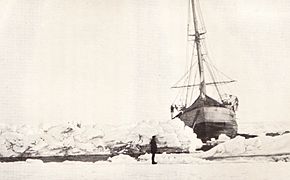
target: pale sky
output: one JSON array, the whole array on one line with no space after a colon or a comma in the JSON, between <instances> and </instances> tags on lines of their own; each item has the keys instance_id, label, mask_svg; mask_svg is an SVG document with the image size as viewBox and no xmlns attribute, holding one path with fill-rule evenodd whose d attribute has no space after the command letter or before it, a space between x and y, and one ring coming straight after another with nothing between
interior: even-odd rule
<instances>
[{"instance_id":1,"label":"pale sky","mask_svg":"<svg viewBox=\"0 0 290 180\"><path fill-rule=\"evenodd\" d=\"M29 1L17 0L0 0L0 123L37 125L41 123L65 123L71 121L89 124L96 123L113 123L122 124L145 120L168 120L170 116L169 107L175 95L170 87L182 76L186 62L186 32L188 1L184 0L73 0L33 0ZM290 74L290 1L284 0L200 0L207 31L207 43L211 59L220 70L238 81L232 88L231 92L239 97L240 107L237 113L239 123L255 121L289 121L290 95L290 82L288 78Z\"/></svg>"}]
</instances>

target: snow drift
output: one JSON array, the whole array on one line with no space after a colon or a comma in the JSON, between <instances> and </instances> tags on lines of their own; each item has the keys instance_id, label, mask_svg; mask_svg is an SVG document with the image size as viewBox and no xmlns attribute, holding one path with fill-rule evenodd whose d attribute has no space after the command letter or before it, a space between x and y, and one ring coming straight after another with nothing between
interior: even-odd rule
<instances>
[{"instance_id":1,"label":"snow drift","mask_svg":"<svg viewBox=\"0 0 290 180\"><path fill-rule=\"evenodd\" d=\"M272 136L267 136L263 135L258 137L249 139L245 139L244 137L238 136L235 138L227 141L216 146L210 150L206 152L202 153L202 156L206 158L207 157L215 157L232 156L253 155L265 155L290 153L290 134L288 133L289 134L284 134L280 136L270 137Z\"/></svg>"},{"instance_id":2,"label":"snow drift","mask_svg":"<svg viewBox=\"0 0 290 180\"><path fill-rule=\"evenodd\" d=\"M133 150L133 153L140 151L140 147L145 147L149 144L151 136L157 135L159 147L164 147L179 148L191 152L202 146L201 142L189 127L184 126L184 123L178 120L171 120L166 122L144 121L132 125L124 126L117 126L113 127L93 125L81 126L73 124L49 126L37 129L27 126L11 127L4 125L0 125L0 156L4 157L27 156L61 156L68 155L91 154L106 154L115 153L119 154L123 153L127 150Z\"/></svg>"}]
</instances>

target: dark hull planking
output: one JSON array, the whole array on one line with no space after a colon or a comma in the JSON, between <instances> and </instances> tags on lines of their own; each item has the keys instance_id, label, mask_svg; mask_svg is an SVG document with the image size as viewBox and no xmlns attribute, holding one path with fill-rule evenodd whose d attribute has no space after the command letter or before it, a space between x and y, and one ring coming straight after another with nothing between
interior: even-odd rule
<instances>
[{"instance_id":1,"label":"dark hull planking","mask_svg":"<svg viewBox=\"0 0 290 180\"><path fill-rule=\"evenodd\" d=\"M180 119L188 126L192 128L195 133L196 133L198 138L199 138L204 142L211 139L212 138L217 138L221 134L225 134L230 137L233 138L236 136L238 127L237 128L237 124L234 111L230 109L223 107L219 107L212 106L208 107L201 107L191 110L187 111L180 115Z\"/></svg>"}]
</instances>

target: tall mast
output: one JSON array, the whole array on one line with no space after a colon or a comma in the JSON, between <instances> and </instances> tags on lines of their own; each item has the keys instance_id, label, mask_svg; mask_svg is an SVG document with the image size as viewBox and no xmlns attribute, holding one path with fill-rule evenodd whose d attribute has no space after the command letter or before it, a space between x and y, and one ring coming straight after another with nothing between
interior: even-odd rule
<instances>
[{"instance_id":1,"label":"tall mast","mask_svg":"<svg viewBox=\"0 0 290 180\"><path fill-rule=\"evenodd\" d=\"M199 70L200 80L200 94L202 98L205 98L206 92L205 78L204 74L203 57L202 59L201 47L200 40L201 40L200 36L201 34L199 33L198 26L196 11L195 6L195 0L191 0L192 5L193 19L195 34L195 40L197 53L198 59Z\"/></svg>"}]
</instances>

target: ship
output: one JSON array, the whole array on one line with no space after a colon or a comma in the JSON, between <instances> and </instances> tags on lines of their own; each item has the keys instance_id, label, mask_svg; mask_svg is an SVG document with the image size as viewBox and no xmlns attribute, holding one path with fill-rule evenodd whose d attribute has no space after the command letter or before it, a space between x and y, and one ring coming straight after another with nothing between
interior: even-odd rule
<instances>
[{"instance_id":1,"label":"ship","mask_svg":"<svg viewBox=\"0 0 290 180\"><path fill-rule=\"evenodd\" d=\"M236 113L239 104L237 96L224 92L221 87L236 81L227 76L214 65L209 58L207 49L205 43L206 34L207 32L205 28L200 6L198 0L189 0L189 21L187 25L187 41L191 50L189 57L189 62L187 66L186 72L182 77L172 88L175 89L179 89L179 94L175 99L171 106L171 119L178 118L191 128L198 138L205 142L214 138L217 139L222 133L231 138L233 138L237 135L238 127L236 117ZM182 97L178 104L177 102L178 96ZM219 76L220 78L225 80L218 81ZM183 84L179 85L181 81ZM210 88L214 90L209 91ZM199 87L198 89L194 87Z\"/></svg>"}]
</instances>

